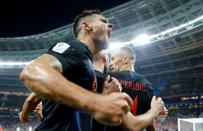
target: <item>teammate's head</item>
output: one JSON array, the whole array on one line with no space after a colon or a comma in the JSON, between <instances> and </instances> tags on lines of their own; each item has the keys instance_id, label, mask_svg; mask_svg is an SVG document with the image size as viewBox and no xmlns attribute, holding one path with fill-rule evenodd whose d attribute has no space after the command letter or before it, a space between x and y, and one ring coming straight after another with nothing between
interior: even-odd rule
<instances>
[{"instance_id":1,"label":"teammate's head","mask_svg":"<svg viewBox=\"0 0 203 131\"><path fill-rule=\"evenodd\" d=\"M75 21L73 27L73 31L76 38L78 38L82 36L87 36L91 38L94 42L99 43L100 43L98 48L102 49L106 49L108 45L107 44L108 39L111 37L112 26L108 21L101 13L100 11L96 10L84 10L82 14L78 15L75 19Z\"/></svg>"},{"instance_id":2,"label":"teammate's head","mask_svg":"<svg viewBox=\"0 0 203 131\"><path fill-rule=\"evenodd\" d=\"M130 47L124 46L126 47L122 47L112 52L110 66L112 70L112 72L117 72L125 70L134 70L134 66L136 58L136 55L133 49Z\"/></svg>"},{"instance_id":3,"label":"teammate's head","mask_svg":"<svg viewBox=\"0 0 203 131\"><path fill-rule=\"evenodd\" d=\"M94 56L93 63L93 65L95 69L96 70L102 72L105 76L108 72L109 62L109 58L106 52L102 51L100 52Z\"/></svg>"}]
</instances>

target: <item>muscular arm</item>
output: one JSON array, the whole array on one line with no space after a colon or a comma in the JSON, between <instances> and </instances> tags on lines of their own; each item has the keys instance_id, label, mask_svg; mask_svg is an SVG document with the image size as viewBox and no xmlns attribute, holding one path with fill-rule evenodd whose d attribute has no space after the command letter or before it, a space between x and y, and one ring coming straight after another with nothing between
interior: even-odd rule
<instances>
[{"instance_id":1,"label":"muscular arm","mask_svg":"<svg viewBox=\"0 0 203 131\"><path fill-rule=\"evenodd\" d=\"M21 80L23 80L24 84L31 90L36 93L39 97L43 98L47 98L55 101L72 107L85 109L90 111L91 107L90 106L92 101L89 97L94 97L94 94L89 92L64 78L61 74L62 70L62 66L60 62L53 56L46 54L40 57L27 66L23 71L20 76ZM82 98L84 99L79 99Z\"/></svg>"},{"instance_id":2,"label":"muscular arm","mask_svg":"<svg viewBox=\"0 0 203 131\"><path fill-rule=\"evenodd\" d=\"M135 116L133 116L130 112L126 115L124 116L122 125L125 130L130 131L140 131L144 129L145 128L150 125L155 117L154 113L153 112L149 110L147 113L141 115Z\"/></svg>"},{"instance_id":3,"label":"muscular arm","mask_svg":"<svg viewBox=\"0 0 203 131\"><path fill-rule=\"evenodd\" d=\"M35 60L24 68L20 75L20 78L29 89L36 93L39 97L44 98L50 99L54 101L71 107L83 109L91 113L95 119L101 122L108 124L119 124L121 121L120 117L123 116L124 112L129 109L129 105L132 105L132 100L126 94L120 93L115 93L105 96L99 95L86 90L72 82L68 80L61 75L62 71L62 66L60 62L52 55L45 54ZM100 108L105 106L103 105L106 104L106 108ZM117 114L115 113L119 110Z\"/></svg>"},{"instance_id":4,"label":"muscular arm","mask_svg":"<svg viewBox=\"0 0 203 131\"><path fill-rule=\"evenodd\" d=\"M136 116L133 116L130 112L126 115L123 117L123 121L122 126L123 127L125 131L140 131L147 127L149 127L148 130L153 130L151 131L155 130L154 123L155 118L159 115L158 114L164 110L164 104L162 100L160 99L156 100L154 96L151 103L151 107L150 110L149 110L144 114Z\"/></svg>"},{"instance_id":5,"label":"muscular arm","mask_svg":"<svg viewBox=\"0 0 203 131\"><path fill-rule=\"evenodd\" d=\"M20 117L20 121L23 122L28 122L29 120L29 115L33 112L36 107L40 102L41 100L35 93L31 93L25 101L23 105L22 112L21 110Z\"/></svg>"}]
</instances>

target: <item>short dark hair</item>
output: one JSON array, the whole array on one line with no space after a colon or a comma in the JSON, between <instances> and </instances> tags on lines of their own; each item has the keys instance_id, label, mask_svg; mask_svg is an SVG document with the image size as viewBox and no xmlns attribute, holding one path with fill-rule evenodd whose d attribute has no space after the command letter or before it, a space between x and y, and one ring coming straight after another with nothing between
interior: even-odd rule
<instances>
[{"instance_id":1,"label":"short dark hair","mask_svg":"<svg viewBox=\"0 0 203 131\"><path fill-rule=\"evenodd\" d=\"M81 15L76 16L75 21L74 19L73 32L76 38L78 37L78 34L80 30L79 25L82 19L88 16L91 16L93 14L97 14L102 15L102 13L97 9L93 9L95 10L84 10L83 13L79 14Z\"/></svg>"}]
</instances>

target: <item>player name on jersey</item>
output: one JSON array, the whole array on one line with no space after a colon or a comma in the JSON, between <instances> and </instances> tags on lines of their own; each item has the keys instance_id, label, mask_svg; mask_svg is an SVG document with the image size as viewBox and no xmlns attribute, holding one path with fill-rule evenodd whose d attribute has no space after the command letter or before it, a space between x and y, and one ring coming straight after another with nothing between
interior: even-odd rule
<instances>
[{"instance_id":1,"label":"player name on jersey","mask_svg":"<svg viewBox=\"0 0 203 131\"><path fill-rule=\"evenodd\" d=\"M124 86L124 88L133 90L145 92L146 91L144 85L145 84L140 83L136 83L129 81L119 80L120 83L123 88Z\"/></svg>"}]
</instances>

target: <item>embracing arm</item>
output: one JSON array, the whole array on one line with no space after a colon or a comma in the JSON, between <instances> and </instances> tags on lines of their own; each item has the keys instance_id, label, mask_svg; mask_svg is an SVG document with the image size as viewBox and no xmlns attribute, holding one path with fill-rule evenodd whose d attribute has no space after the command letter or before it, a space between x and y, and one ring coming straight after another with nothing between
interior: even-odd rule
<instances>
[{"instance_id":1,"label":"embracing arm","mask_svg":"<svg viewBox=\"0 0 203 131\"><path fill-rule=\"evenodd\" d=\"M164 104L162 100L160 99L162 98L155 99L157 98L153 97L151 102L151 106L150 110L149 110L145 113L141 115L135 116L133 116L130 112L126 115L124 116L122 126L126 131L140 131L149 126L151 126L154 120L158 115L158 114L164 110ZM154 130L154 127L149 128L152 130Z\"/></svg>"},{"instance_id":2,"label":"embracing arm","mask_svg":"<svg viewBox=\"0 0 203 131\"><path fill-rule=\"evenodd\" d=\"M155 117L155 116L152 111L149 110L147 113L141 115L135 116L133 116L130 112L125 116L124 116L122 125L125 130L130 131L140 131L149 126L152 122Z\"/></svg>"},{"instance_id":3,"label":"embracing arm","mask_svg":"<svg viewBox=\"0 0 203 131\"><path fill-rule=\"evenodd\" d=\"M132 101L128 95L121 93L113 93L109 95L105 96L93 93L83 88L68 80L62 76L62 65L53 55L45 54L35 60L24 68L20 75L20 78L28 88L37 94L41 98L45 98L50 99L54 101L71 107L78 108L85 110L91 113L95 119L101 122L109 124L117 124L121 123L122 116L129 109Z\"/></svg>"},{"instance_id":4,"label":"embracing arm","mask_svg":"<svg viewBox=\"0 0 203 131\"><path fill-rule=\"evenodd\" d=\"M45 54L38 58L27 66L24 69L21 73L20 76L21 79L28 88L34 92L40 97L43 98L47 98L55 101L72 107L85 109L89 109L92 108L87 106L89 105L84 103L91 102L90 98L88 97L94 95L95 94L89 92L75 84L69 81L61 75L62 71L62 66L60 62L53 56L46 54ZM79 99L82 98L84 99Z\"/></svg>"},{"instance_id":5,"label":"embracing arm","mask_svg":"<svg viewBox=\"0 0 203 131\"><path fill-rule=\"evenodd\" d=\"M29 115L33 112L36 107L40 102L41 100L35 93L31 93L27 98L24 103L22 109L22 110L19 115L19 118L21 122L28 122L29 120Z\"/></svg>"}]
</instances>

